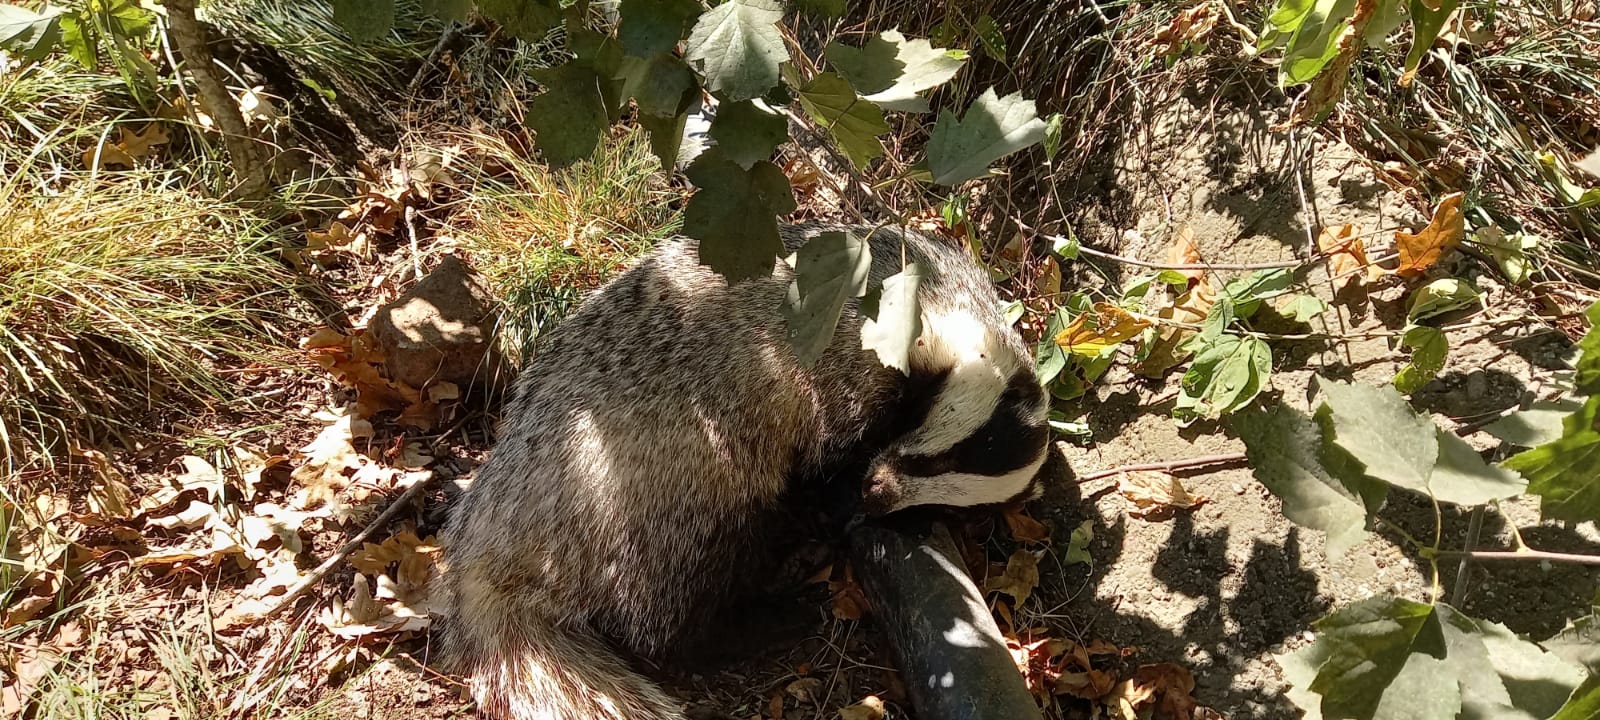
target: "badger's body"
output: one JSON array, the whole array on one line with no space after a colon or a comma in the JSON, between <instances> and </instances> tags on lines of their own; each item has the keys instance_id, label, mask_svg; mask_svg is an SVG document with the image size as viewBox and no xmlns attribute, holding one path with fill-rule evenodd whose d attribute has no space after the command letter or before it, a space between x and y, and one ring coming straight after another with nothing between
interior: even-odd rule
<instances>
[{"instance_id":1,"label":"badger's body","mask_svg":"<svg viewBox=\"0 0 1600 720\"><path fill-rule=\"evenodd\" d=\"M928 271L919 291L924 328L907 377L862 349L855 301L848 305L831 345L811 368L801 366L789 345L782 307L792 275L781 261L772 277L733 285L699 264L693 240L669 242L602 288L548 336L518 381L495 450L451 513L445 536L446 583L454 606L443 633L448 655L473 678L480 706L492 715L511 718L655 720L680 717L677 704L627 667L614 650L657 657L694 638L703 622L764 580L808 503L847 517L840 498L876 513L922 504L978 505L1031 496L1047 448L1045 401L1021 338L1004 322L987 275L960 250L910 234L903 255ZM898 231L872 231L873 285L901 269L902 245ZM783 230L790 251L829 227L790 226Z\"/></svg>"}]
</instances>

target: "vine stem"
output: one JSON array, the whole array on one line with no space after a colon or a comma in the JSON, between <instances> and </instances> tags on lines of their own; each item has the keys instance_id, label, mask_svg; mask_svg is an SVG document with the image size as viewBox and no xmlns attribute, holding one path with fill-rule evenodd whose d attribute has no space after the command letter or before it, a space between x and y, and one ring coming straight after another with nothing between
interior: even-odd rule
<instances>
[{"instance_id":1,"label":"vine stem","mask_svg":"<svg viewBox=\"0 0 1600 720\"><path fill-rule=\"evenodd\" d=\"M1460 559L1469 559L1475 561L1536 560L1553 562L1600 566L1600 555L1590 555L1545 551L1527 548L1526 549L1502 551L1465 550L1456 551L1444 550L1437 551L1437 558L1441 560Z\"/></svg>"},{"instance_id":2,"label":"vine stem","mask_svg":"<svg viewBox=\"0 0 1600 720\"><path fill-rule=\"evenodd\" d=\"M1239 462L1247 459L1245 453L1230 453L1167 461L1127 465L1083 475L1078 478L1077 482L1084 483L1129 472L1142 471L1162 471L1169 472L1196 467Z\"/></svg>"}]
</instances>

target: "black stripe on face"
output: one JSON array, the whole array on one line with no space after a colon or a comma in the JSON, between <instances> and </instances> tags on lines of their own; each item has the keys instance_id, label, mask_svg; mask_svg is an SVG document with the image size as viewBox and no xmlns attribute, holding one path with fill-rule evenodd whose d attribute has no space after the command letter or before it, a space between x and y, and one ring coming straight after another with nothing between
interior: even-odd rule
<instances>
[{"instance_id":1,"label":"black stripe on face","mask_svg":"<svg viewBox=\"0 0 1600 720\"><path fill-rule=\"evenodd\" d=\"M991 476L1005 475L1038 460L1048 442L1049 434L1047 424L1038 412L1044 392L1031 368L1014 374L990 418L982 426L948 450L938 454L897 456L888 462L895 473L904 476L931 476L955 473Z\"/></svg>"}]
</instances>

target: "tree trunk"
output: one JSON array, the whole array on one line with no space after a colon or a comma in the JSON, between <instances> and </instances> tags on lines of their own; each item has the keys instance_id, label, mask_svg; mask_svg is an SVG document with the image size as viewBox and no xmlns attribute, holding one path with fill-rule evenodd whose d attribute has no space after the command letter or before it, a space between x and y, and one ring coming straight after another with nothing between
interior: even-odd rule
<instances>
[{"instance_id":1,"label":"tree trunk","mask_svg":"<svg viewBox=\"0 0 1600 720\"><path fill-rule=\"evenodd\" d=\"M193 78L208 113L215 121L221 131L235 176L235 187L230 195L250 202L264 199L269 188L268 165L246 126L245 121L234 98L214 72L205 34L195 17L195 0L164 0L174 42L183 58L183 64Z\"/></svg>"}]
</instances>

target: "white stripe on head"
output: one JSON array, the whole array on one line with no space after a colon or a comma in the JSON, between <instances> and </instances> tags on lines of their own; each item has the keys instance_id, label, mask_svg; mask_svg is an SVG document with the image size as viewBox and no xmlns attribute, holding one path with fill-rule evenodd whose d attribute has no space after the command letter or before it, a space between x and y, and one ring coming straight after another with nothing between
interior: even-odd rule
<instances>
[{"instance_id":1,"label":"white stripe on head","mask_svg":"<svg viewBox=\"0 0 1600 720\"><path fill-rule=\"evenodd\" d=\"M986 423L995 410L1013 372L1012 351L995 330L966 310L946 314L925 314L923 320L924 331L912 356L912 364L936 370L950 370L945 383L921 426L906 438L898 450L907 455L929 455L941 453L972 434Z\"/></svg>"},{"instance_id":2,"label":"white stripe on head","mask_svg":"<svg viewBox=\"0 0 1600 720\"><path fill-rule=\"evenodd\" d=\"M1029 487L1047 458L1047 453L1041 452L1036 460L1005 475L991 476L956 473L924 477L903 478L898 488L900 494L895 498L891 510L898 510L919 505L936 504L958 506L973 506L1006 502L1015 498Z\"/></svg>"}]
</instances>

